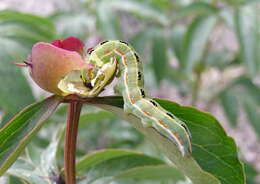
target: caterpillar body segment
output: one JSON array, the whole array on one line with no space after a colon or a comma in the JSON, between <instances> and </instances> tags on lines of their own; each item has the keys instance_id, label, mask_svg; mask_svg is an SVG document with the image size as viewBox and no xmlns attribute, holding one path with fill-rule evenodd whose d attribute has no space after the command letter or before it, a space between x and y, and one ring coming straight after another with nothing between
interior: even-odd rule
<instances>
[{"instance_id":1,"label":"caterpillar body segment","mask_svg":"<svg viewBox=\"0 0 260 184\"><path fill-rule=\"evenodd\" d=\"M185 123L180 120L172 114L164 109L157 103L150 98L148 98L144 90L144 80L142 68L142 64L140 59L136 52L126 43L122 41L106 41L99 44L90 54L87 59L89 63L99 67L101 67L107 63L111 63L111 58L115 60L117 64L119 76L119 81L116 87L116 91L122 95L124 100L124 108L125 112L134 114L141 119L143 126L147 127L151 127L157 130L161 134L166 137L171 141L176 144L180 151L183 156L190 154L192 150L191 145L191 137L188 129Z\"/></svg>"}]
</instances>

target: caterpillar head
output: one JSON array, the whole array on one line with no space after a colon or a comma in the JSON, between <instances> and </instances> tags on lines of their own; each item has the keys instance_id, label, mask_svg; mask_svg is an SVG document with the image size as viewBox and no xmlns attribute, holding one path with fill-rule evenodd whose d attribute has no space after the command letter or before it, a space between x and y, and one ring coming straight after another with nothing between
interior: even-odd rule
<instances>
[{"instance_id":1,"label":"caterpillar head","mask_svg":"<svg viewBox=\"0 0 260 184\"><path fill-rule=\"evenodd\" d=\"M116 60L114 60L108 63L107 63L100 67L100 68L96 67L89 69L74 70L69 73L59 82L58 87L68 94L72 94L71 92L80 96L87 97L93 97L98 95L99 93L103 91L105 86L109 84L112 80L116 71L117 65Z\"/></svg>"},{"instance_id":2,"label":"caterpillar head","mask_svg":"<svg viewBox=\"0 0 260 184\"><path fill-rule=\"evenodd\" d=\"M110 61L101 65L92 61L90 63L89 58L90 57L86 57L85 60L89 65L94 66L91 68L83 68L79 71L80 70L75 70L71 72L62 79L59 84L59 88L62 89L68 93L68 94L72 91L73 91L77 94L84 97L92 97L96 96L101 92L103 91L105 86L109 84L113 79L115 75L117 68L117 62L116 58L111 58ZM88 48L87 52L90 56L91 52L90 54ZM93 49L90 50L93 51Z\"/></svg>"}]
</instances>

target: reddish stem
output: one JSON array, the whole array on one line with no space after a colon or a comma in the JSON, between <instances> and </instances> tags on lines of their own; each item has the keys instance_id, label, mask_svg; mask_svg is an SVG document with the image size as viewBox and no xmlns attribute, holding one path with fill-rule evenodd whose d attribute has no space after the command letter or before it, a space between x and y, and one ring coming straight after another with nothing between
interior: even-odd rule
<instances>
[{"instance_id":1,"label":"reddish stem","mask_svg":"<svg viewBox=\"0 0 260 184\"><path fill-rule=\"evenodd\" d=\"M65 137L64 156L64 166L65 180L66 184L76 184L75 165L75 164L76 145L77 139L78 123L82 106L82 103L78 102L73 102L69 104L67 120L66 133Z\"/></svg>"}]
</instances>

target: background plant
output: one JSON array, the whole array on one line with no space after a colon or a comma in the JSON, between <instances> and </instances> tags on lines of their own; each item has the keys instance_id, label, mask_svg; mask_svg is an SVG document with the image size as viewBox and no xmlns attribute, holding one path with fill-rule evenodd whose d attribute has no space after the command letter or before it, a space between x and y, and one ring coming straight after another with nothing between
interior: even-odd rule
<instances>
[{"instance_id":1,"label":"background plant","mask_svg":"<svg viewBox=\"0 0 260 184\"><path fill-rule=\"evenodd\" d=\"M38 99L42 99L45 94L36 92L26 77L24 76L25 72L11 65L11 61L20 61L25 59L34 43L40 41L48 42L54 39L63 38L73 35L86 41L87 46L92 47L101 40L112 39L120 39L129 41L140 54L145 63L146 85L147 90L152 92L152 96L172 99L181 104L192 105L213 113L223 122L224 118L220 116L218 112L224 112L225 118L229 121L229 125L225 124L225 128L236 137L241 149L241 156L243 160L253 163L259 159L259 140L260 130L258 117L260 97L259 88L259 3L253 0L249 1L177 1L163 0L157 1L145 0L140 1L134 0L116 1L102 0L96 1L86 0L84 1L63 1L64 5L56 7L49 15L39 16L7 10L0 11L0 48L0 73L4 86L0 88L0 105L2 112L2 126L24 107ZM81 117L78 146L78 157L94 150L105 148L128 148L141 151L163 160L161 154L127 123L121 123L121 119L107 112L91 107L87 107ZM41 159L50 155L47 151L47 145L57 157L53 158L46 158L58 163L53 173L58 173L62 167L62 140L60 143L60 134L55 132L61 132L65 121L66 107L62 106L48 121L40 132L33 140L20 160L11 168L9 182L23 180L24 174L11 171L21 167L20 164L36 163L31 165L32 173L37 172L42 173L43 169L36 167ZM257 172L252 168L260 168L257 164L245 167L249 174L248 182L254 183ZM45 156L37 156L42 149L47 152ZM27 181L38 181L43 178L31 178ZM152 163L153 167L156 162L149 161L147 165ZM239 133L246 128L246 134ZM105 168L105 166L94 166L100 168ZM50 172L49 168L45 168L46 172ZM54 142L60 146L53 146ZM161 175L157 182L161 182ZM54 137L54 141L48 137ZM251 159L249 153L254 156ZM50 167L56 164L50 163ZM97 181L98 176L94 175ZM247 138L247 143L243 137ZM94 168L92 172L97 172ZM45 174L49 177L50 173Z\"/></svg>"}]
</instances>

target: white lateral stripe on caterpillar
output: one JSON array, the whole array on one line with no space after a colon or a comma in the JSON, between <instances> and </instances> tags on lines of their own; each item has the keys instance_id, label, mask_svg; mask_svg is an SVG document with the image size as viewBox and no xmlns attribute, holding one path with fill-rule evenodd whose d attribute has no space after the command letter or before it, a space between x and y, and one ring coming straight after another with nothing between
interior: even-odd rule
<instances>
[{"instance_id":1,"label":"white lateral stripe on caterpillar","mask_svg":"<svg viewBox=\"0 0 260 184\"><path fill-rule=\"evenodd\" d=\"M178 137L171 131L164 125L166 124L163 124L159 121L161 120L156 119L155 117L149 116L147 114L146 115L142 109L139 108L141 107L135 104L132 105L141 112L145 116L148 118L150 118L156 122L157 124L158 125L167 132L170 136L166 136L169 137L170 137L172 141L173 138L173 142L176 144L177 142L177 147L178 145L179 149L183 156L185 155L185 149L183 143L181 142L179 137Z\"/></svg>"},{"instance_id":2,"label":"white lateral stripe on caterpillar","mask_svg":"<svg viewBox=\"0 0 260 184\"><path fill-rule=\"evenodd\" d=\"M164 109L158 104L151 99L146 97L143 88L142 65L139 57L133 49L126 42L118 41L106 41L99 44L90 54L88 59L90 63L98 65L102 65L109 62L112 57L117 59L119 72L119 83L117 84L117 88L119 92L124 98L124 107L125 111L133 114L140 118L144 126L149 126L154 128L161 134L176 144L183 156L190 154L192 150L191 147L191 137L187 127L183 122L173 115Z\"/></svg>"}]
</instances>

